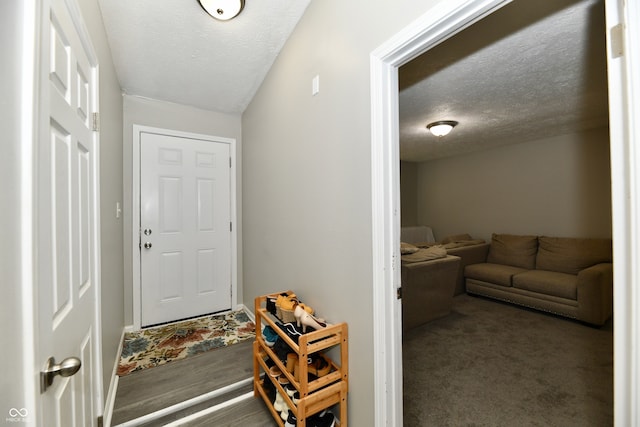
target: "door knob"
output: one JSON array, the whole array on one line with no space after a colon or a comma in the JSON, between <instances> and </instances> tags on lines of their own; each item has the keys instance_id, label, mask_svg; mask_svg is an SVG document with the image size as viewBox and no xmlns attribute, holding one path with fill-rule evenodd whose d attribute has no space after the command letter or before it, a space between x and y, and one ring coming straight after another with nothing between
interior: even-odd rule
<instances>
[{"instance_id":1,"label":"door knob","mask_svg":"<svg viewBox=\"0 0 640 427\"><path fill-rule=\"evenodd\" d=\"M64 359L61 363L57 364L54 357L50 357L47 362L45 370L41 372L41 393L44 393L53 383L55 376L59 375L62 377L69 377L78 372L81 366L81 361L76 357L71 357Z\"/></svg>"},{"instance_id":2,"label":"door knob","mask_svg":"<svg viewBox=\"0 0 640 427\"><path fill-rule=\"evenodd\" d=\"M152 234L152 230L148 228L144 230L143 233L147 236L151 235Z\"/></svg>"},{"instance_id":3,"label":"door knob","mask_svg":"<svg viewBox=\"0 0 640 427\"><path fill-rule=\"evenodd\" d=\"M145 242L144 245L144 246L146 249L150 249L152 246L153 245L149 242Z\"/></svg>"}]
</instances>

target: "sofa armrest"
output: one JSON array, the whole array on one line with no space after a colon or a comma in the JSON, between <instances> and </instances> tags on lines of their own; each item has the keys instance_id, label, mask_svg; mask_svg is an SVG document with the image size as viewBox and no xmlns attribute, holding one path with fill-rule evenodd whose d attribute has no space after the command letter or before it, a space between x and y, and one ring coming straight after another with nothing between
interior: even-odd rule
<instances>
[{"instance_id":1,"label":"sofa armrest","mask_svg":"<svg viewBox=\"0 0 640 427\"><path fill-rule=\"evenodd\" d=\"M486 262L490 246L490 243L482 243L474 245L466 246L462 246L455 248L451 248L447 249L447 253L451 255L458 256L464 259L467 265L469 264L482 263Z\"/></svg>"},{"instance_id":2,"label":"sofa armrest","mask_svg":"<svg viewBox=\"0 0 640 427\"><path fill-rule=\"evenodd\" d=\"M456 280L456 286L455 295L463 294L466 290L465 283L464 270L466 266L472 264L485 263L486 261L490 245L488 242L480 244L447 249L447 254L460 257L461 259Z\"/></svg>"},{"instance_id":3,"label":"sofa armrest","mask_svg":"<svg viewBox=\"0 0 640 427\"><path fill-rule=\"evenodd\" d=\"M403 330L406 331L432 320L449 314L453 299L456 276L460 259L459 257L447 255L446 257L422 262L403 264L401 268L402 290L402 308Z\"/></svg>"},{"instance_id":4,"label":"sofa armrest","mask_svg":"<svg viewBox=\"0 0 640 427\"><path fill-rule=\"evenodd\" d=\"M601 326L611 317L613 309L613 267L612 263L600 263L582 270L578 273L577 284L578 316L579 319L588 323Z\"/></svg>"}]
</instances>

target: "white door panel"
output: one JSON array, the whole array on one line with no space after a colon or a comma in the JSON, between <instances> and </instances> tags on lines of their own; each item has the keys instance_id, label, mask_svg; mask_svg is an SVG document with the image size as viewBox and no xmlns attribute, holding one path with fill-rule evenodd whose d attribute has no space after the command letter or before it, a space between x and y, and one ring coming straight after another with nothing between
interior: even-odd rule
<instances>
[{"instance_id":1,"label":"white door panel","mask_svg":"<svg viewBox=\"0 0 640 427\"><path fill-rule=\"evenodd\" d=\"M39 425L56 426L96 426L101 400L101 387L99 363L95 349L99 341L97 306L99 300L98 269L97 170L98 136L90 127L90 114L97 111L97 64L87 36L78 29L84 28L78 6L71 0L52 0L43 2L43 22L41 59L43 64L39 94L41 103L40 139L37 148L37 212L38 224L37 235L38 357L43 370L49 357L54 357L57 364L68 357L77 357L82 363L78 372L70 377L57 376L41 397L42 412L38 415Z\"/></svg>"},{"instance_id":2,"label":"white door panel","mask_svg":"<svg viewBox=\"0 0 640 427\"><path fill-rule=\"evenodd\" d=\"M183 137L143 132L140 141L141 175L140 183L141 239L141 325L147 326L210 313L231 308L231 231L229 144Z\"/></svg>"}]
</instances>

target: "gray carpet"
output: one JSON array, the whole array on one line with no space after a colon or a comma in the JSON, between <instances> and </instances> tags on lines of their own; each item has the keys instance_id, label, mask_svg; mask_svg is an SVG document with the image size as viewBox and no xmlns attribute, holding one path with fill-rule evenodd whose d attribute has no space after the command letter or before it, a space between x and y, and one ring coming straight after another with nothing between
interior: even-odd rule
<instances>
[{"instance_id":1,"label":"gray carpet","mask_svg":"<svg viewBox=\"0 0 640 427\"><path fill-rule=\"evenodd\" d=\"M598 426L613 426L613 329L611 321L599 329L554 316L482 298L461 295L454 298L453 312L449 315L407 332L403 338L404 425L409 427L424 426Z\"/></svg>"}]
</instances>

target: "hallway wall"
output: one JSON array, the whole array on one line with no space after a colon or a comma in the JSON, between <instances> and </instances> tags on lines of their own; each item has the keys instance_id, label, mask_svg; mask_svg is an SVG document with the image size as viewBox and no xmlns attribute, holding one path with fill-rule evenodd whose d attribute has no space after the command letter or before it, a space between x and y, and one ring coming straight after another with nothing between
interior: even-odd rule
<instances>
[{"instance_id":1,"label":"hallway wall","mask_svg":"<svg viewBox=\"0 0 640 427\"><path fill-rule=\"evenodd\" d=\"M96 53L99 61L100 94L99 99L100 123L100 207L101 279L101 309L103 377L104 396L106 396L114 366L119 356L117 352L124 324L123 297L122 217L116 219L116 202L122 202L122 102L121 89L116 75L111 53L97 0L79 0L79 4Z\"/></svg>"},{"instance_id":2,"label":"hallway wall","mask_svg":"<svg viewBox=\"0 0 640 427\"><path fill-rule=\"evenodd\" d=\"M244 152L243 156L244 294L244 303L251 308L255 296L291 288L329 322L348 322L350 342L349 422L356 426L373 426L375 409L374 394L374 373L372 274L372 218L370 56L372 51L439 1L433 0L418 2L405 0L395 1L345 2L334 0L324 0L311 3L242 118ZM312 97L312 80L318 74L320 92Z\"/></svg>"}]
</instances>

